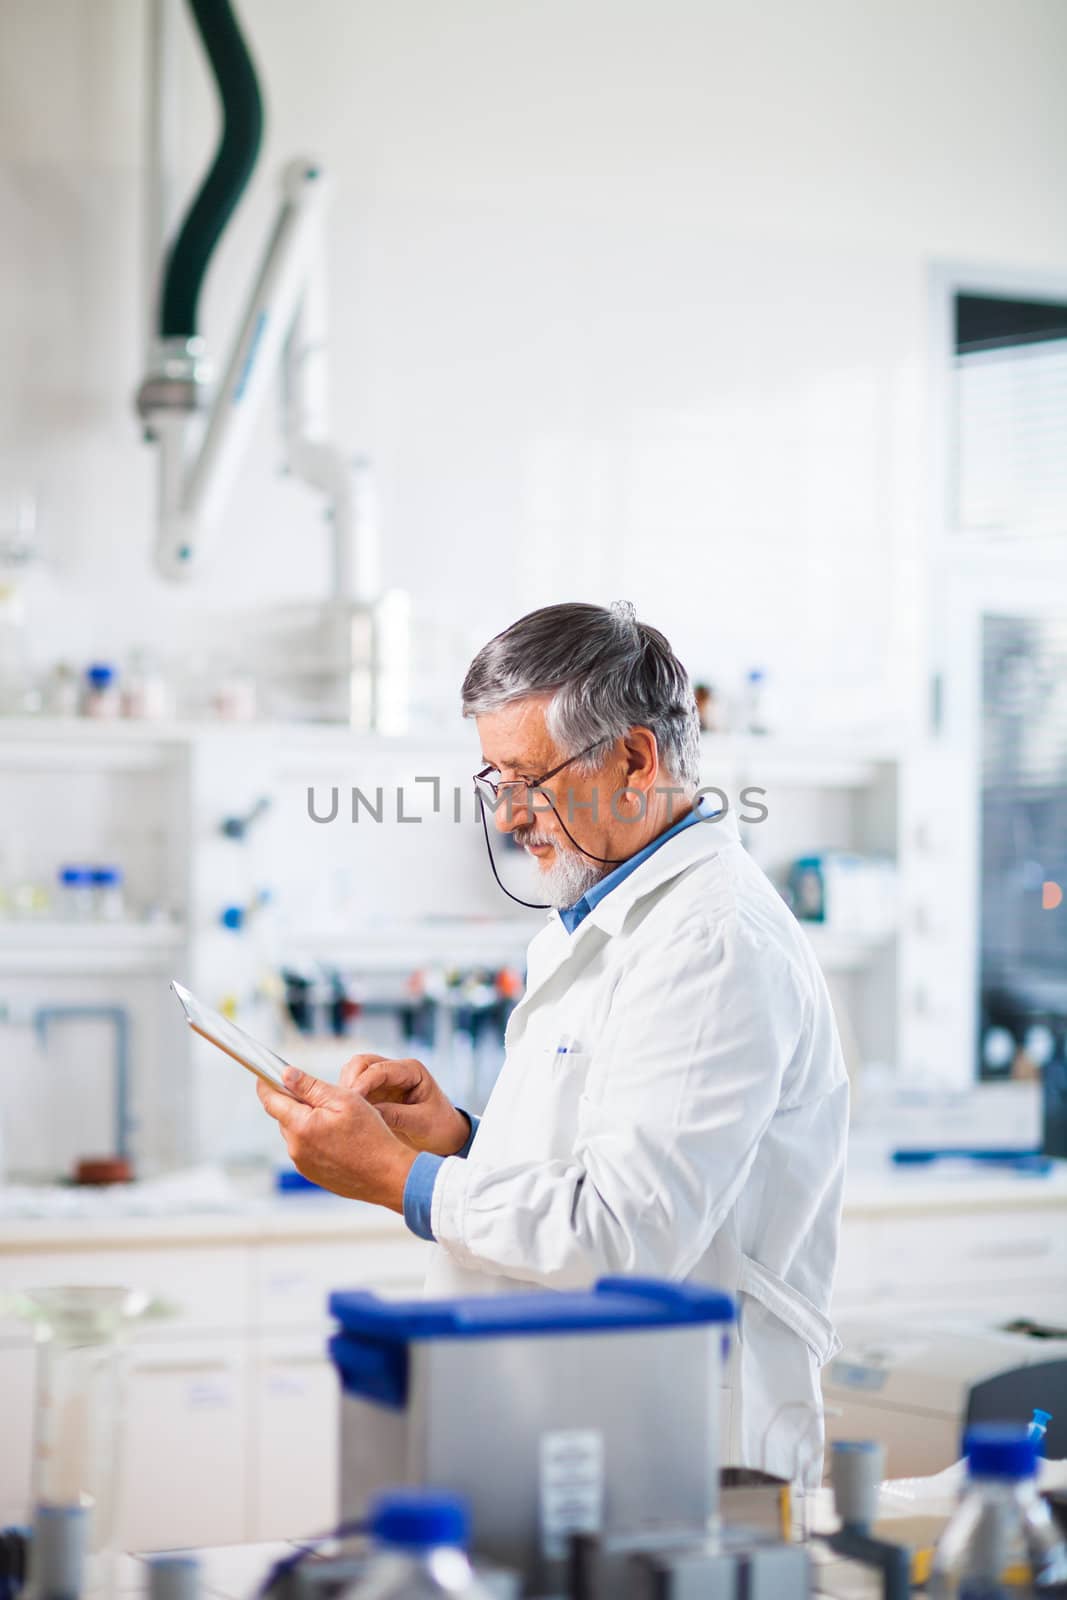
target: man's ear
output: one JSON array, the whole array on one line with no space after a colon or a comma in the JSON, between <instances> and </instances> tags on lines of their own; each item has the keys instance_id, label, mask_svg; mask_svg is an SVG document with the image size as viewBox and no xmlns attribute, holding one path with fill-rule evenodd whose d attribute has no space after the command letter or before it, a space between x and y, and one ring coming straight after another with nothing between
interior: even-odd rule
<instances>
[{"instance_id":1,"label":"man's ear","mask_svg":"<svg viewBox=\"0 0 1067 1600\"><path fill-rule=\"evenodd\" d=\"M637 726L630 729L624 738L627 784L633 788L648 791L654 784L659 772L658 748L655 736L649 728Z\"/></svg>"}]
</instances>

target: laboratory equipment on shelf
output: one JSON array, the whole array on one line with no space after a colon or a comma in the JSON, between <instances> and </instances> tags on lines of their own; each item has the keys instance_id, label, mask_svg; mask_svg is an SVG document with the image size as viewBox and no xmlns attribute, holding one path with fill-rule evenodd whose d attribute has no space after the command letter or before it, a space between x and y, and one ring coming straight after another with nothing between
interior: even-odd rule
<instances>
[{"instance_id":1,"label":"laboratory equipment on shelf","mask_svg":"<svg viewBox=\"0 0 1067 1600\"><path fill-rule=\"evenodd\" d=\"M225 816L220 825L220 831L224 837L237 842L244 842L253 826L270 810L273 803L269 794L259 797L251 807L242 814Z\"/></svg>"},{"instance_id":2,"label":"laboratory equipment on shelf","mask_svg":"<svg viewBox=\"0 0 1067 1600\"><path fill-rule=\"evenodd\" d=\"M570 1534L638 1530L668 1523L699 1537L718 1514L719 1400L734 1313L732 1300L711 1288L638 1279L603 1279L590 1291L528 1293L440 1301L386 1302L367 1292L335 1292L329 1305L340 1326L329 1347L342 1384L340 1513L346 1522L361 1516L368 1495L393 1483L443 1484L470 1499L478 1552L523 1573L532 1593L555 1593L564 1573Z\"/></svg>"},{"instance_id":3,"label":"laboratory equipment on shelf","mask_svg":"<svg viewBox=\"0 0 1067 1600\"><path fill-rule=\"evenodd\" d=\"M95 915L96 907L92 868L84 865L68 864L60 867L57 875L60 891L59 906L66 919L73 921L91 921Z\"/></svg>"},{"instance_id":4,"label":"laboratory equipment on shelf","mask_svg":"<svg viewBox=\"0 0 1067 1600\"><path fill-rule=\"evenodd\" d=\"M58 717L73 717L79 714L81 700L81 688L78 674L74 667L67 662L61 661L53 665L46 678L44 688L44 709L48 715Z\"/></svg>"},{"instance_id":5,"label":"laboratory equipment on shelf","mask_svg":"<svg viewBox=\"0 0 1067 1600\"><path fill-rule=\"evenodd\" d=\"M772 712L766 671L762 668L753 667L746 673L741 699L743 731L755 735L766 735L770 730Z\"/></svg>"},{"instance_id":6,"label":"laboratory equipment on shelf","mask_svg":"<svg viewBox=\"0 0 1067 1600\"><path fill-rule=\"evenodd\" d=\"M224 907L219 915L219 924L230 932L245 933L249 926L271 903L273 896L269 889L263 888L256 891L250 901L244 905L232 905Z\"/></svg>"},{"instance_id":7,"label":"laboratory equipment on shelf","mask_svg":"<svg viewBox=\"0 0 1067 1600\"><path fill-rule=\"evenodd\" d=\"M109 663L91 663L86 669L82 703L82 711L87 717L103 719L116 719L121 715L122 705L117 670Z\"/></svg>"},{"instance_id":8,"label":"laboratory equipment on shelf","mask_svg":"<svg viewBox=\"0 0 1067 1600\"><path fill-rule=\"evenodd\" d=\"M37 1347L31 1496L34 1506L48 1518L49 1508L88 1507L92 1513L85 1592L114 1593L117 1515L121 1468L121 1439L125 1390L125 1333L149 1306L146 1293L120 1286L48 1287L24 1290L15 1297L15 1310L32 1323Z\"/></svg>"},{"instance_id":9,"label":"laboratory equipment on shelf","mask_svg":"<svg viewBox=\"0 0 1067 1600\"><path fill-rule=\"evenodd\" d=\"M936 1547L929 1588L932 1600L1008 1600L1012 1594L1040 1594L1043 1587L1067 1583L1067 1549L1047 1503L1039 1495L1036 1484L1038 1450L1025 1425L987 1424L969 1430L964 1440L968 1477L961 1500Z\"/></svg>"},{"instance_id":10,"label":"laboratory equipment on shelf","mask_svg":"<svg viewBox=\"0 0 1067 1600\"><path fill-rule=\"evenodd\" d=\"M158 566L167 577L184 578L195 573L220 526L272 374L281 370L286 463L290 471L324 496L331 537L332 569L328 600L280 613L302 640L296 649L274 649L262 662L279 686L299 683L304 714L392 733L404 732L407 722L409 631L407 596L382 590L367 465L334 439L329 411L328 370L329 341L323 239L329 183L319 162L304 157L291 161L282 172L280 205L219 384L215 384L198 327L199 297L211 257L256 166L262 134L263 110L255 68L228 0L218 0L209 10L191 9L220 97L224 121L216 158L169 249L159 291L157 328L136 402L146 439L157 446L159 458ZM159 46L152 51L148 126L156 133L147 168L158 199L163 193L170 156L165 106L175 50ZM158 203L152 218L162 255L167 219ZM218 714L234 714L231 699Z\"/></svg>"},{"instance_id":11,"label":"laboratory equipment on shelf","mask_svg":"<svg viewBox=\"0 0 1067 1600\"><path fill-rule=\"evenodd\" d=\"M125 920L127 912L123 883L123 872L119 866L112 864L68 863L58 868L57 879L59 887L58 908L64 919L77 922L107 921L112 922Z\"/></svg>"},{"instance_id":12,"label":"laboratory equipment on shelf","mask_svg":"<svg viewBox=\"0 0 1067 1600\"><path fill-rule=\"evenodd\" d=\"M113 1063L114 1151L102 1160L82 1160L75 1175L77 1182L105 1182L128 1181L132 1176L132 1134L133 1128L129 1058L129 1018L127 1010L119 1005L48 1005L38 1009L32 1019L42 1049L46 1044L50 1027L59 1022L103 1021L113 1026L115 1043Z\"/></svg>"},{"instance_id":13,"label":"laboratory equipment on shelf","mask_svg":"<svg viewBox=\"0 0 1067 1600\"><path fill-rule=\"evenodd\" d=\"M100 920L112 922L124 920L126 909L123 887L123 874L121 868L111 865L102 865L92 868L92 881L95 914Z\"/></svg>"},{"instance_id":14,"label":"laboratory equipment on shelf","mask_svg":"<svg viewBox=\"0 0 1067 1600\"><path fill-rule=\"evenodd\" d=\"M374 1546L362 1577L343 1592L347 1600L429 1600L441 1596L454 1596L456 1600L492 1600L489 1592L476 1578L467 1555L471 1532L467 1503L455 1496L410 1489L382 1493L370 1506L366 1527Z\"/></svg>"},{"instance_id":15,"label":"laboratory equipment on shelf","mask_svg":"<svg viewBox=\"0 0 1067 1600\"><path fill-rule=\"evenodd\" d=\"M834 933L878 939L887 937L896 929L898 918L898 877L896 863L890 857L838 850L828 850L795 859L788 869L785 897L798 920L818 923Z\"/></svg>"},{"instance_id":16,"label":"laboratory equipment on shelf","mask_svg":"<svg viewBox=\"0 0 1067 1600\"><path fill-rule=\"evenodd\" d=\"M130 719L156 721L173 715L173 701L169 685L163 672L148 650L140 649L131 652L121 691L121 709L123 716Z\"/></svg>"}]
</instances>

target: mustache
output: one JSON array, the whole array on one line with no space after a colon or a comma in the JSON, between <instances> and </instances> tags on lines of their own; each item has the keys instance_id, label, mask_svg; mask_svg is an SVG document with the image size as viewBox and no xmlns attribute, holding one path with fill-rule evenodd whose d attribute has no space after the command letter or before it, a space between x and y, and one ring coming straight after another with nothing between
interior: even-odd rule
<instances>
[{"instance_id":1,"label":"mustache","mask_svg":"<svg viewBox=\"0 0 1067 1600\"><path fill-rule=\"evenodd\" d=\"M512 838L522 847L527 847L531 845L545 845L556 849L556 841L540 832L535 824L531 824L513 829Z\"/></svg>"}]
</instances>

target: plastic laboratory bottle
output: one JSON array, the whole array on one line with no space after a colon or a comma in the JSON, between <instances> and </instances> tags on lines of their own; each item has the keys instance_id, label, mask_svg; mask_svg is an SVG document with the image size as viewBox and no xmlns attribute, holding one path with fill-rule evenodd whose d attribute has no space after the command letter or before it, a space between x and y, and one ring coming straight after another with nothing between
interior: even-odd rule
<instances>
[{"instance_id":1,"label":"plastic laboratory bottle","mask_svg":"<svg viewBox=\"0 0 1067 1600\"><path fill-rule=\"evenodd\" d=\"M58 878L61 894L61 910L66 919L76 921L89 921L95 918L97 909L94 882L94 872L90 867L77 865L65 865L59 869Z\"/></svg>"},{"instance_id":2,"label":"plastic laboratory bottle","mask_svg":"<svg viewBox=\"0 0 1067 1600\"><path fill-rule=\"evenodd\" d=\"M121 869L116 866L103 865L92 868L93 905L95 914L102 921L121 921L126 915L123 887L123 875Z\"/></svg>"},{"instance_id":3,"label":"plastic laboratory bottle","mask_svg":"<svg viewBox=\"0 0 1067 1600\"><path fill-rule=\"evenodd\" d=\"M1039 1496L1036 1483L1038 1451L1026 1425L990 1424L971 1428L964 1440L968 1476L960 1501L937 1545L929 1587L931 1600L1011 1600L1024 1595L1040 1595L1042 1588L1067 1582L1067 1550L1047 1503Z\"/></svg>"},{"instance_id":4,"label":"plastic laboratory bottle","mask_svg":"<svg viewBox=\"0 0 1067 1600\"><path fill-rule=\"evenodd\" d=\"M121 700L115 668L107 663L91 663L86 670L82 710L86 716L104 719L117 718L121 712Z\"/></svg>"},{"instance_id":5,"label":"plastic laboratory bottle","mask_svg":"<svg viewBox=\"0 0 1067 1600\"><path fill-rule=\"evenodd\" d=\"M746 673L743 697L743 731L752 734L763 735L769 733L770 710L766 671L754 667Z\"/></svg>"},{"instance_id":6,"label":"plastic laboratory bottle","mask_svg":"<svg viewBox=\"0 0 1067 1600\"><path fill-rule=\"evenodd\" d=\"M475 1577L466 1552L469 1539L469 1518L465 1502L449 1495L411 1489L382 1493L371 1505L367 1527L375 1546L361 1579L343 1592L347 1600L431 1600L435 1597L451 1596L468 1600L492 1600L487 1589Z\"/></svg>"},{"instance_id":7,"label":"plastic laboratory bottle","mask_svg":"<svg viewBox=\"0 0 1067 1600\"><path fill-rule=\"evenodd\" d=\"M72 717L78 714L80 707L80 686L77 672L69 663L61 661L54 665L45 682L45 710L50 715L60 717Z\"/></svg>"},{"instance_id":8,"label":"plastic laboratory bottle","mask_svg":"<svg viewBox=\"0 0 1067 1600\"><path fill-rule=\"evenodd\" d=\"M136 720L160 720L170 716L172 708L169 686L162 671L148 650L139 649L131 652L120 696L122 713L125 717Z\"/></svg>"}]
</instances>

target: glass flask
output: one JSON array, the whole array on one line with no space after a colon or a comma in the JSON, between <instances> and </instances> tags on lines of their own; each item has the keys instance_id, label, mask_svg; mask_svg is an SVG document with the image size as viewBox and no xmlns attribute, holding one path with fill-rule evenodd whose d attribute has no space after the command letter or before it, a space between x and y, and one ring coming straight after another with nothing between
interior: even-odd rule
<instances>
[{"instance_id":1,"label":"glass flask","mask_svg":"<svg viewBox=\"0 0 1067 1600\"><path fill-rule=\"evenodd\" d=\"M89 1509L91 1530L85 1577L86 1593L113 1591L125 1403L125 1350L127 1329L148 1309L149 1297L141 1291L115 1286L49 1286L21 1291L15 1309L33 1324L37 1349L31 1496L34 1508L83 1505Z\"/></svg>"}]
</instances>

